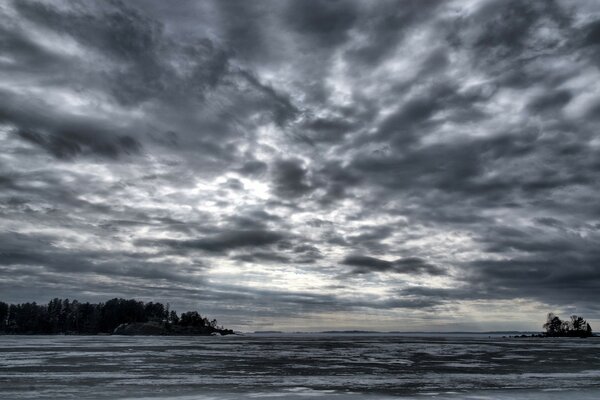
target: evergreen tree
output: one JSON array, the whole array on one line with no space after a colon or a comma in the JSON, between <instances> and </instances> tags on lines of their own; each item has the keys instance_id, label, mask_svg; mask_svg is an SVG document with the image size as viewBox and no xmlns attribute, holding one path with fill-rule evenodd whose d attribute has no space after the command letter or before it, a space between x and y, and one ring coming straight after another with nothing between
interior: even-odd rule
<instances>
[{"instance_id":1,"label":"evergreen tree","mask_svg":"<svg viewBox=\"0 0 600 400\"><path fill-rule=\"evenodd\" d=\"M115 298L103 303L93 304L88 302L82 304L76 300L54 298L45 305L38 305L37 303L9 304L0 301L0 333L21 334L87 334L112 333L120 324L139 323L149 323L163 327L171 333L181 332L184 334L198 332L209 333L218 331L216 320L210 321L195 311L191 311L184 313L179 317L176 311L170 309L169 305L165 306L161 303L152 302L146 303L132 299ZM227 334L233 331L219 329Z\"/></svg>"},{"instance_id":2,"label":"evergreen tree","mask_svg":"<svg viewBox=\"0 0 600 400\"><path fill-rule=\"evenodd\" d=\"M9 307L8 303L0 302L0 331L4 331L6 330L8 315Z\"/></svg>"}]
</instances>

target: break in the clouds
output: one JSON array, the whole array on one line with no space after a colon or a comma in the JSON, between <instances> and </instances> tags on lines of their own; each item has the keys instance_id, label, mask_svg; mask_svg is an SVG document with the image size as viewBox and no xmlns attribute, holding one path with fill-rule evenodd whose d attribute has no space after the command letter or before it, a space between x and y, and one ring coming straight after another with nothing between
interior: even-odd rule
<instances>
[{"instance_id":1,"label":"break in the clouds","mask_svg":"<svg viewBox=\"0 0 600 400\"><path fill-rule=\"evenodd\" d=\"M13 0L0 5L0 298L5 301L44 300L56 296L98 301L118 296L168 302L181 311L196 308L237 329L449 329L538 328L547 311L576 312L599 319L598 294L600 287L600 135L600 5L594 1L341 1L293 0L221 1L45 1Z\"/></svg>"}]
</instances>

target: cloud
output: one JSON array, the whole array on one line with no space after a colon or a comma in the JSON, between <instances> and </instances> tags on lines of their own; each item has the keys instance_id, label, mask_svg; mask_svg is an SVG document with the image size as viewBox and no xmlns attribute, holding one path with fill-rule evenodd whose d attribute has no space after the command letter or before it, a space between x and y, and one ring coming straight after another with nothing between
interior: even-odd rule
<instances>
[{"instance_id":1,"label":"cloud","mask_svg":"<svg viewBox=\"0 0 600 400\"><path fill-rule=\"evenodd\" d=\"M314 0L309 4L305 4L291 1L285 15L287 21L296 32L302 35L306 36L315 41L318 46L328 47L337 45L345 40L349 31L352 27L358 18L358 8L353 2Z\"/></svg>"},{"instance_id":2,"label":"cloud","mask_svg":"<svg viewBox=\"0 0 600 400\"><path fill-rule=\"evenodd\" d=\"M285 236L280 233L266 230L254 229L248 229L246 230L236 230L224 231L218 234L198 239L177 240L173 239L153 240L140 240L137 244L146 245L162 245L181 250L201 250L211 252L225 252L233 249L249 247L260 247L272 245L282 240Z\"/></svg>"},{"instance_id":3,"label":"cloud","mask_svg":"<svg viewBox=\"0 0 600 400\"><path fill-rule=\"evenodd\" d=\"M307 169L305 168L300 160L292 159L286 159L284 160L277 160L272 167L273 181L275 192L283 198L293 198L300 197L312 191Z\"/></svg>"},{"instance_id":4,"label":"cloud","mask_svg":"<svg viewBox=\"0 0 600 400\"><path fill-rule=\"evenodd\" d=\"M123 277L154 281L165 280L173 282L195 282L200 281L199 277L183 273L184 268L170 263L155 262L150 254L128 252L113 252L107 253L96 251L82 250L62 248L53 242L57 238L46 236L17 234L13 232L2 235L2 244L0 251L3 257L0 264L6 266L28 266L33 267L29 274L42 276L50 272L62 274L75 273L86 276Z\"/></svg>"},{"instance_id":5,"label":"cloud","mask_svg":"<svg viewBox=\"0 0 600 400\"><path fill-rule=\"evenodd\" d=\"M15 0L0 9L0 173L1 289L7 300L46 301L48 296L93 297L138 296L206 310L233 326L260 328L260 324L297 328L336 324L355 329L368 323L396 330L400 317L416 327L434 321L445 327L457 323L449 310L484 321L503 318L498 303L515 311L514 329L535 329L533 313L576 308L598 319L600 311L593 301L598 288L599 193L600 151L597 129L599 94L598 8L589 1L570 5L560 1L307 1L221 1L183 2L175 9L159 1L62 2Z\"/></svg>"},{"instance_id":6,"label":"cloud","mask_svg":"<svg viewBox=\"0 0 600 400\"><path fill-rule=\"evenodd\" d=\"M106 141L101 134L82 131L69 131L65 130L51 135L44 135L34 131L19 131L18 134L21 138L39 146L58 158L67 159L85 153L93 153L113 158L117 157L120 153L137 153L140 148L139 142L128 135L116 138L112 141Z\"/></svg>"},{"instance_id":7,"label":"cloud","mask_svg":"<svg viewBox=\"0 0 600 400\"><path fill-rule=\"evenodd\" d=\"M432 264L428 263L424 260L418 257L410 257L399 259L392 261L388 261L368 256L350 255L344 258L342 262L344 264L353 267L352 274L367 274L373 272L391 272L405 274L445 275L447 273L444 269Z\"/></svg>"}]
</instances>

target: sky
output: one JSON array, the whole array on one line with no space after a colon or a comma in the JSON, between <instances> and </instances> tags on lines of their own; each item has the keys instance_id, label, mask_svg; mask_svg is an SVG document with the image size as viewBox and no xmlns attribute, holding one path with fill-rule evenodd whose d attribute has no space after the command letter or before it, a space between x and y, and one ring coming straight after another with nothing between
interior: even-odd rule
<instances>
[{"instance_id":1,"label":"sky","mask_svg":"<svg viewBox=\"0 0 600 400\"><path fill-rule=\"evenodd\" d=\"M66 1L5 0L0 5L0 301L45 303L54 296L95 302L120 297L168 303L178 311L197 310L237 330L317 330L330 329L423 330L540 330L548 311L566 317L574 312L600 324L600 133L600 2L593 0L338 1L334 0Z\"/></svg>"}]
</instances>

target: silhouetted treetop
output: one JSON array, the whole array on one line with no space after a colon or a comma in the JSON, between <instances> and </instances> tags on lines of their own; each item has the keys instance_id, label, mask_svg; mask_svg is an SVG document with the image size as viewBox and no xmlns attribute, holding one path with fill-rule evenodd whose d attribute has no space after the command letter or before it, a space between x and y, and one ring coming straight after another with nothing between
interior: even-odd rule
<instances>
[{"instance_id":1,"label":"silhouetted treetop","mask_svg":"<svg viewBox=\"0 0 600 400\"><path fill-rule=\"evenodd\" d=\"M196 311L185 312L179 317L176 311L170 309L169 305L152 302L146 303L132 299L115 298L103 303L81 303L76 300L54 298L46 305L39 305L35 303L9 304L0 301L0 333L9 334L152 334L231 334L233 331L219 327L216 320L211 320L202 316Z\"/></svg>"},{"instance_id":2,"label":"silhouetted treetop","mask_svg":"<svg viewBox=\"0 0 600 400\"><path fill-rule=\"evenodd\" d=\"M553 337L589 337L593 335L592 329L589 323L581 317L576 315L572 315L569 321L563 321L553 313L548 313L546 322L543 326L546 332L546 336Z\"/></svg>"}]
</instances>

